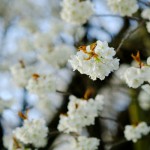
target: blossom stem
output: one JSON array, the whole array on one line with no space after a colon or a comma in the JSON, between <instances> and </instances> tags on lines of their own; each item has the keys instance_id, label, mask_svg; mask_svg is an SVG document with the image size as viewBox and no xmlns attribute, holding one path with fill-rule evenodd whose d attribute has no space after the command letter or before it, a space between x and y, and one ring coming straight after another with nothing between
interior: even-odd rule
<instances>
[{"instance_id":1,"label":"blossom stem","mask_svg":"<svg viewBox=\"0 0 150 150\"><path fill-rule=\"evenodd\" d=\"M53 131L48 134L51 136L55 136L61 133L62 132L60 132L56 130L57 131Z\"/></svg>"}]
</instances>

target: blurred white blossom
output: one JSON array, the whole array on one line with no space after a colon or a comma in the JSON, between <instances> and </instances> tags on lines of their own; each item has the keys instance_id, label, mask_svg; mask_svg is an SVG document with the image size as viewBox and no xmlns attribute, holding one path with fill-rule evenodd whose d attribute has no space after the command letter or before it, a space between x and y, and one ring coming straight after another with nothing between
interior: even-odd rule
<instances>
[{"instance_id":1,"label":"blurred white blossom","mask_svg":"<svg viewBox=\"0 0 150 150\"><path fill-rule=\"evenodd\" d=\"M63 36L63 40L65 40L64 35L67 35L66 41L68 44L68 39L73 38L73 40L75 40L74 42L80 41L84 36L85 34L85 28L81 26L77 26L72 24L66 23L65 21L58 19L56 19L56 18L52 20L49 33L52 37L56 44L58 41L57 42L58 36L61 36L61 39Z\"/></svg>"},{"instance_id":2,"label":"blurred white blossom","mask_svg":"<svg viewBox=\"0 0 150 150\"><path fill-rule=\"evenodd\" d=\"M141 15L144 19L149 19L150 21L150 8L145 8L147 9L144 9Z\"/></svg>"},{"instance_id":3,"label":"blurred white blossom","mask_svg":"<svg viewBox=\"0 0 150 150\"><path fill-rule=\"evenodd\" d=\"M138 7L137 0L106 0L108 1L108 5L112 11L112 12L117 13L118 13L122 16L132 16L132 14L134 14L138 9Z\"/></svg>"},{"instance_id":4,"label":"blurred white blossom","mask_svg":"<svg viewBox=\"0 0 150 150\"><path fill-rule=\"evenodd\" d=\"M70 57L70 56L74 54L75 50L75 48L73 46L64 44L60 44L62 45L57 45L48 49L44 49L44 50L40 52L39 57L42 60L46 61L46 62L54 67L58 68L63 67L65 66L68 61L68 60Z\"/></svg>"},{"instance_id":5,"label":"blurred white blossom","mask_svg":"<svg viewBox=\"0 0 150 150\"><path fill-rule=\"evenodd\" d=\"M146 84L142 86L142 89L139 94L138 99L140 107L144 110L149 110L150 108L150 85L148 84Z\"/></svg>"},{"instance_id":6,"label":"blurred white blossom","mask_svg":"<svg viewBox=\"0 0 150 150\"><path fill-rule=\"evenodd\" d=\"M49 32L45 32L47 33L43 32L45 33L41 32L43 33L39 32L35 34L34 37L34 45L37 50L43 50L51 48L53 45L51 38L54 38L52 34Z\"/></svg>"},{"instance_id":7,"label":"blurred white blossom","mask_svg":"<svg viewBox=\"0 0 150 150\"><path fill-rule=\"evenodd\" d=\"M93 13L93 6L91 2L89 1L91 0L86 0L82 1L78 0L74 1L76 0L63 0L62 4L62 8L61 15L62 19L66 21L67 22L74 24L79 25L86 23L87 21Z\"/></svg>"},{"instance_id":8,"label":"blurred white blossom","mask_svg":"<svg viewBox=\"0 0 150 150\"><path fill-rule=\"evenodd\" d=\"M83 136L75 136L75 137L68 134L63 134L59 136L56 140L53 145L54 149L55 150L69 149L70 150L97 150L100 143L100 140L96 138L89 137Z\"/></svg>"},{"instance_id":9,"label":"blurred white blossom","mask_svg":"<svg viewBox=\"0 0 150 150\"><path fill-rule=\"evenodd\" d=\"M150 85L148 84L146 84L142 86L142 89L150 95Z\"/></svg>"},{"instance_id":10,"label":"blurred white blossom","mask_svg":"<svg viewBox=\"0 0 150 150\"><path fill-rule=\"evenodd\" d=\"M52 102L53 101L55 101L53 99L51 100L48 95L43 96L39 97L39 99L37 103L35 104L35 108L37 108L42 114L44 118L47 122L49 122L57 111L56 112L56 108Z\"/></svg>"},{"instance_id":11,"label":"blurred white blossom","mask_svg":"<svg viewBox=\"0 0 150 150\"><path fill-rule=\"evenodd\" d=\"M13 132L13 135L16 139L25 144L32 144L36 147L44 147L46 145L48 132L48 128L46 126L45 120L41 119L34 119L32 120L24 120L24 123L22 127L20 127L16 128Z\"/></svg>"},{"instance_id":12,"label":"blurred white blossom","mask_svg":"<svg viewBox=\"0 0 150 150\"><path fill-rule=\"evenodd\" d=\"M97 150L98 148L99 143L99 139L95 138L89 138L82 136L78 136L80 137L77 137L75 144L74 146L73 144L74 150Z\"/></svg>"},{"instance_id":13,"label":"blurred white blossom","mask_svg":"<svg viewBox=\"0 0 150 150\"><path fill-rule=\"evenodd\" d=\"M50 75L40 74L41 75L37 74L33 74L31 78L30 78L26 87L28 91L34 94L41 95L43 95L47 93L54 92L56 89L56 81L55 77L49 74Z\"/></svg>"},{"instance_id":14,"label":"blurred white blossom","mask_svg":"<svg viewBox=\"0 0 150 150\"><path fill-rule=\"evenodd\" d=\"M4 147L8 149L9 150L32 150L29 148L25 148L23 144L17 141L13 141L15 140L12 134L13 133L9 134L5 134L3 137L3 141Z\"/></svg>"},{"instance_id":15,"label":"blurred white blossom","mask_svg":"<svg viewBox=\"0 0 150 150\"><path fill-rule=\"evenodd\" d=\"M123 80L123 75L125 71L129 68L129 65L125 64L121 64L119 68L115 73L115 76L116 74L117 78L121 78L119 79Z\"/></svg>"}]
</instances>

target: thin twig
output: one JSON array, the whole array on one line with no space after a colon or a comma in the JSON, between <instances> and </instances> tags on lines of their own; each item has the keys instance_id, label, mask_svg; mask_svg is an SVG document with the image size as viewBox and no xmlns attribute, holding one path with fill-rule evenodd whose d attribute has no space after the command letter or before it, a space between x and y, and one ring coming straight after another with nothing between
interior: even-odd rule
<instances>
[{"instance_id":1,"label":"thin twig","mask_svg":"<svg viewBox=\"0 0 150 150\"><path fill-rule=\"evenodd\" d=\"M130 30L125 34L120 43L116 51L116 53L119 52L120 49L124 43L126 39L127 39L141 27L145 21L142 21L135 29L131 30Z\"/></svg>"},{"instance_id":2,"label":"thin twig","mask_svg":"<svg viewBox=\"0 0 150 150\"><path fill-rule=\"evenodd\" d=\"M120 141L116 143L115 143L111 146L109 150L112 150L113 148L118 146L126 142L129 142L125 139L124 139Z\"/></svg>"},{"instance_id":3,"label":"thin twig","mask_svg":"<svg viewBox=\"0 0 150 150\"><path fill-rule=\"evenodd\" d=\"M71 93L62 91L56 90L56 92L64 95L71 95Z\"/></svg>"},{"instance_id":4,"label":"thin twig","mask_svg":"<svg viewBox=\"0 0 150 150\"><path fill-rule=\"evenodd\" d=\"M101 119L110 120L116 122L118 122L116 119L108 117L100 116Z\"/></svg>"},{"instance_id":5,"label":"thin twig","mask_svg":"<svg viewBox=\"0 0 150 150\"><path fill-rule=\"evenodd\" d=\"M107 14L97 14L93 16L100 17L110 17L123 18L123 17L119 15ZM125 16L128 18L133 20L140 21L141 19L137 17L129 16Z\"/></svg>"},{"instance_id":6,"label":"thin twig","mask_svg":"<svg viewBox=\"0 0 150 150\"><path fill-rule=\"evenodd\" d=\"M150 2L145 2L141 0L139 0L139 3L144 4L146 6L150 7Z\"/></svg>"}]
</instances>

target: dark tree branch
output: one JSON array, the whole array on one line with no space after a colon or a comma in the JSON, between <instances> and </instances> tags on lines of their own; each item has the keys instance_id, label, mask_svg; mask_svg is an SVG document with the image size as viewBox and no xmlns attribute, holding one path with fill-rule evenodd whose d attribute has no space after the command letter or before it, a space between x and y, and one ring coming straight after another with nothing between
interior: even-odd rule
<instances>
[{"instance_id":1,"label":"dark tree branch","mask_svg":"<svg viewBox=\"0 0 150 150\"><path fill-rule=\"evenodd\" d=\"M140 21L141 19L141 18L130 16L123 17L119 15L107 14L97 14L93 16L98 17L108 17L121 18L121 19L126 18L137 21Z\"/></svg>"},{"instance_id":2,"label":"dark tree branch","mask_svg":"<svg viewBox=\"0 0 150 150\"><path fill-rule=\"evenodd\" d=\"M117 48L116 53L118 53L120 49L126 40L134 33L146 22L144 21L142 21L136 28L132 30L130 29L128 30L122 39L118 47Z\"/></svg>"}]
</instances>

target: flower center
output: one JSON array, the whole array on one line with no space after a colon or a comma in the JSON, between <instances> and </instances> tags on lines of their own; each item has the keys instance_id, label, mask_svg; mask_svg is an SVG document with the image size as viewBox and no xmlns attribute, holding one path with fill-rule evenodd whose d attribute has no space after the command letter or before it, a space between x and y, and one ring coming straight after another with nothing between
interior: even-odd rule
<instances>
[{"instance_id":1,"label":"flower center","mask_svg":"<svg viewBox=\"0 0 150 150\"><path fill-rule=\"evenodd\" d=\"M86 60L91 60L89 59L94 58L99 61L100 60L98 54L96 54L94 50L97 45L97 43L93 43L90 45L90 49L89 53L87 50L87 46L84 45L79 47L79 48L77 49L82 51L90 57L86 58L84 59Z\"/></svg>"}]
</instances>

